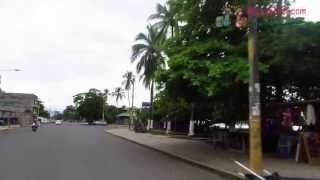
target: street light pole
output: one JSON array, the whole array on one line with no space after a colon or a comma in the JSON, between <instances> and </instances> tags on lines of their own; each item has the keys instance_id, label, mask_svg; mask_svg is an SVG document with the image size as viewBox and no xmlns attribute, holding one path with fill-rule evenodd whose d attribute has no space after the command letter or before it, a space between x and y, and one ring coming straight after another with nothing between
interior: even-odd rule
<instances>
[{"instance_id":1,"label":"street light pole","mask_svg":"<svg viewBox=\"0 0 320 180\"><path fill-rule=\"evenodd\" d=\"M104 108L105 102L103 102L102 107L102 121L104 122L105 121L104 112Z\"/></svg>"},{"instance_id":2,"label":"street light pole","mask_svg":"<svg viewBox=\"0 0 320 180\"><path fill-rule=\"evenodd\" d=\"M259 72L257 52L256 46L257 42L257 15L254 10L252 14L250 11L251 8L256 8L257 0L248 0L248 24L249 28L248 37L248 57L250 69L249 90L249 112L250 134L250 157L249 164L251 169L258 174L262 174L262 158L261 137L261 118L260 91Z\"/></svg>"},{"instance_id":3,"label":"street light pole","mask_svg":"<svg viewBox=\"0 0 320 180\"><path fill-rule=\"evenodd\" d=\"M105 113L104 115L105 111L104 113L105 109L105 104L107 100L109 92L105 92L100 94L102 98L102 120L104 123L105 119Z\"/></svg>"}]
</instances>

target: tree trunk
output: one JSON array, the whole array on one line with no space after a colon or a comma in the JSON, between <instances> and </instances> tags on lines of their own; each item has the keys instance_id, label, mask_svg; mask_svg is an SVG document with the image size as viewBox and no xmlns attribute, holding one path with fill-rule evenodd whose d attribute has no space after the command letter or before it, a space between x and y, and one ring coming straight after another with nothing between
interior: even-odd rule
<instances>
[{"instance_id":1,"label":"tree trunk","mask_svg":"<svg viewBox=\"0 0 320 180\"><path fill-rule=\"evenodd\" d=\"M151 83L150 94L150 120L153 120L153 100L154 86L154 81L153 79Z\"/></svg>"},{"instance_id":2,"label":"tree trunk","mask_svg":"<svg viewBox=\"0 0 320 180\"><path fill-rule=\"evenodd\" d=\"M129 90L130 92L129 88L127 91L128 101L128 109L130 106L130 97Z\"/></svg>"},{"instance_id":3,"label":"tree trunk","mask_svg":"<svg viewBox=\"0 0 320 180\"><path fill-rule=\"evenodd\" d=\"M175 37L174 36L174 28L175 27L171 26L171 38Z\"/></svg>"},{"instance_id":4,"label":"tree trunk","mask_svg":"<svg viewBox=\"0 0 320 180\"><path fill-rule=\"evenodd\" d=\"M194 110L195 104L193 103L191 103L191 115L190 120L194 120Z\"/></svg>"},{"instance_id":5,"label":"tree trunk","mask_svg":"<svg viewBox=\"0 0 320 180\"><path fill-rule=\"evenodd\" d=\"M132 83L132 93L131 106L132 120L133 125L132 123L132 125L135 130L135 124L137 124L133 121L135 121L134 116L134 83Z\"/></svg>"},{"instance_id":6,"label":"tree trunk","mask_svg":"<svg viewBox=\"0 0 320 180\"><path fill-rule=\"evenodd\" d=\"M194 136L194 122L195 124L194 117L194 107L195 107L194 103L191 103L191 115L189 125L189 129L188 136Z\"/></svg>"},{"instance_id":7,"label":"tree trunk","mask_svg":"<svg viewBox=\"0 0 320 180\"><path fill-rule=\"evenodd\" d=\"M129 125L129 129L131 129L132 119L132 117L130 109L130 97L129 90L130 92L129 88L127 91L128 103L128 109L130 117L128 124Z\"/></svg>"},{"instance_id":8,"label":"tree trunk","mask_svg":"<svg viewBox=\"0 0 320 180\"><path fill-rule=\"evenodd\" d=\"M133 110L134 104L134 83L132 83L132 97L131 101L132 105L131 106Z\"/></svg>"}]
</instances>

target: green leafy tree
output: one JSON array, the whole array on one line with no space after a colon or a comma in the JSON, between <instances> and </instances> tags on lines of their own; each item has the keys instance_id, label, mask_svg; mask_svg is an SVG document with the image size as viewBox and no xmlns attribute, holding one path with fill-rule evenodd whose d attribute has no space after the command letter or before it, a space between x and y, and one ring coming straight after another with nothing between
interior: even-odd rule
<instances>
[{"instance_id":1,"label":"green leafy tree","mask_svg":"<svg viewBox=\"0 0 320 180\"><path fill-rule=\"evenodd\" d=\"M121 113L126 111L126 109L124 108L119 108L115 106L111 105L107 105L109 106L106 106L105 112L106 116L104 117L106 117L106 121L111 124L112 123L114 123L117 118L116 116Z\"/></svg>"},{"instance_id":2,"label":"green leafy tree","mask_svg":"<svg viewBox=\"0 0 320 180\"><path fill-rule=\"evenodd\" d=\"M91 124L93 121L97 120L101 117L103 106L103 105L107 103L105 101L107 100L101 95L103 94L100 90L94 89L90 89L89 91L85 93L81 93L74 96L74 103L77 111L81 117L86 119L87 122Z\"/></svg>"},{"instance_id":3,"label":"green leafy tree","mask_svg":"<svg viewBox=\"0 0 320 180\"><path fill-rule=\"evenodd\" d=\"M219 112L220 116L215 116L215 118L219 117L226 121L233 119L241 119L245 117L245 113L238 113L233 110L234 114L226 111L236 109L240 112L246 112L246 106L239 103L235 103L237 99L246 98L247 88L248 72L246 31L238 29L232 26L224 28L216 28L213 21L217 16L222 15L221 9L226 1L206 1L194 0L185 2L181 1L169 1L170 9L175 9L175 17L177 22L185 22L179 25L179 34L165 41L164 51L168 58L168 69L158 72L160 83L168 94L168 97L176 100L181 99L190 105L188 108L191 112L191 104L195 104L195 109L203 109L202 114L210 115L210 112ZM237 89L237 93L233 92ZM203 112L205 108L207 112ZM195 114L202 115L196 112Z\"/></svg>"},{"instance_id":4,"label":"green leafy tree","mask_svg":"<svg viewBox=\"0 0 320 180\"><path fill-rule=\"evenodd\" d=\"M79 121L80 119L78 112L77 112L75 107L71 105L70 105L66 107L63 112L63 119L66 120L74 120L72 121L76 120Z\"/></svg>"},{"instance_id":5,"label":"green leafy tree","mask_svg":"<svg viewBox=\"0 0 320 180\"><path fill-rule=\"evenodd\" d=\"M38 104L37 110L39 114L39 116L46 118L50 118L50 114L49 111L45 110L45 107L42 101L39 101Z\"/></svg>"},{"instance_id":6,"label":"green leafy tree","mask_svg":"<svg viewBox=\"0 0 320 180\"><path fill-rule=\"evenodd\" d=\"M248 76L247 32L245 28L241 30L233 26L217 28L213 22L216 17L223 15L221 9L226 1L222 0L214 1L203 1L199 0L183 1L169 0L167 9L174 9L176 22L184 22L179 25L179 33L172 37L165 40L163 49L168 59L168 69L157 70L157 83L162 88L161 96L157 97L157 102L156 113L164 115L166 111L175 112L174 108L168 110L162 107L179 107L181 114L184 107L171 101L184 101L189 104L196 103L196 109L212 119L232 123L237 120L246 120L248 116ZM306 22L302 19L282 16L275 16L271 17L259 17L258 42L259 64L261 79L261 92L262 106L269 103L296 101L306 99L316 99L320 97L319 74L319 42L319 23ZM273 1L266 0L258 2L263 5L271 5L288 4L288 1ZM230 4L246 7L246 1L229 1ZM196 113L199 119L202 114ZM232 15L230 21L234 24Z\"/></svg>"}]
</instances>

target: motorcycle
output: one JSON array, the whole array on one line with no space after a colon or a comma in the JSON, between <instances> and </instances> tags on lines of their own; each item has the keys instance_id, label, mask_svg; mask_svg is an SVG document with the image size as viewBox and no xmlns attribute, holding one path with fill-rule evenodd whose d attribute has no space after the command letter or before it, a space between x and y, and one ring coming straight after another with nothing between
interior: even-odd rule
<instances>
[{"instance_id":1,"label":"motorcycle","mask_svg":"<svg viewBox=\"0 0 320 180\"><path fill-rule=\"evenodd\" d=\"M35 132L37 131L38 126L34 124L32 126L32 131Z\"/></svg>"}]
</instances>

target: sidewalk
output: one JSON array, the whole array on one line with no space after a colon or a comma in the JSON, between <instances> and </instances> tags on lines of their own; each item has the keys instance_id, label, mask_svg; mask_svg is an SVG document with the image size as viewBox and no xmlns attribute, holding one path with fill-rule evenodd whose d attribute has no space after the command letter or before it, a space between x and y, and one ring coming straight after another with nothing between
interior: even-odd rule
<instances>
[{"instance_id":1,"label":"sidewalk","mask_svg":"<svg viewBox=\"0 0 320 180\"><path fill-rule=\"evenodd\" d=\"M245 172L231 160L236 160L248 166L248 156L244 154L226 151L219 149L213 149L212 145L199 141L184 139L171 138L167 136L159 135L153 135L146 133L136 133L124 127L120 127L116 128L108 128L104 131L111 134L148 147L167 154L215 171L231 175L238 176L237 172ZM272 172L278 172L281 176L294 177L313 178L320 179L320 166L312 166L308 164L299 164L294 162L294 160L274 158L270 157L264 157L264 168Z\"/></svg>"},{"instance_id":2,"label":"sidewalk","mask_svg":"<svg viewBox=\"0 0 320 180\"><path fill-rule=\"evenodd\" d=\"M6 127L0 127L0 131L5 131L9 129Z\"/></svg>"},{"instance_id":3,"label":"sidewalk","mask_svg":"<svg viewBox=\"0 0 320 180\"><path fill-rule=\"evenodd\" d=\"M0 133L2 131L6 131L12 129L20 127L20 125L11 125L9 129L7 126L0 126Z\"/></svg>"}]
</instances>

